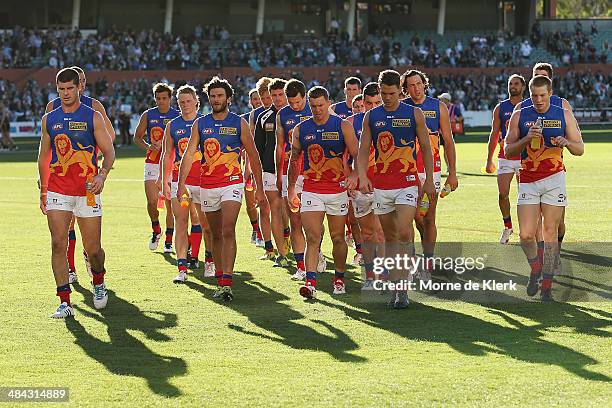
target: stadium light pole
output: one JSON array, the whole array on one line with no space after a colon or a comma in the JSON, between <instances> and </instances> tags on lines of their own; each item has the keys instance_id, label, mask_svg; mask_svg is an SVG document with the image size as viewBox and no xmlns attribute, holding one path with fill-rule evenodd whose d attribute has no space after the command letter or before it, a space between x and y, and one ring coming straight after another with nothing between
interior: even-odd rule
<instances>
[{"instance_id":1,"label":"stadium light pole","mask_svg":"<svg viewBox=\"0 0 612 408\"><path fill-rule=\"evenodd\" d=\"M171 33L172 31L172 20L173 12L174 0L166 0L165 18L164 27L164 33Z\"/></svg>"},{"instance_id":2,"label":"stadium light pole","mask_svg":"<svg viewBox=\"0 0 612 408\"><path fill-rule=\"evenodd\" d=\"M258 7L256 23L256 35L260 35L263 34L264 24L265 2L265 0L258 0Z\"/></svg>"},{"instance_id":3,"label":"stadium light pole","mask_svg":"<svg viewBox=\"0 0 612 408\"><path fill-rule=\"evenodd\" d=\"M80 12L81 0L73 0L72 17L71 25L72 29L78 29L80 24Z\"/></svg>"},{"instance_id":4,"label":"stadium light pole","mask_svg":"<svg viewBox=\"0 0 612 408\"><path fill-rule=\"evenodd\" d=\"M438 15L437 34L442 35L444 34L445 26L446 3L446 0L439 0Z\"/></svg>"},{"instance_id":5,"label":"stadium light pole","mask_svg":"<svg viewBox=\"0 0 612 408\"><path fill-rule=\"evenodd\" d=\"M356 4L356 0L350 0L348 13L347 24L347 32L349 36L349 39L352 40L354 36L355 30L355 24Z\"/></svg>"}]
</instances>

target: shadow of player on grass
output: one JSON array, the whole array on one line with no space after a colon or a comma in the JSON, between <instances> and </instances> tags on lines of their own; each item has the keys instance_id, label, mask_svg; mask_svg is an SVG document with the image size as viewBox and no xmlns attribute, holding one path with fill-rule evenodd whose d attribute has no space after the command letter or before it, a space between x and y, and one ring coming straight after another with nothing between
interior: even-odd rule
<instances>
[{"instance_id":1,"label":"shadow of player on grass","mask_svg":"<svg viewBox=\"0 0 612 408\"><path fill-rule=\"evenodd\" d=\"M490 353L504 355L520 361L560 367L573 374L585 379L608 382L612 379L606 375L589 370L588 366L601 363L595 359L572 349L545 339L546 333L542 330L551 326L547 319L557 313L579 315L585 316L586 310L569 304L556 305L535 304L523 310L529 311L526 317L540 319L540 324L533 326L523 324L510 315L517 304L505 304L509 311L496 310L492 308L489 312L501 317L513 327L504 326L466 314L428 304L412 303L408 309L401 311L389 309L387 305L380 303L362 303L359 296L354 294L337 298L346 305L320 301L324 305L338 308L351 318L364 324L391 332L410 340L438 343L445 343L460 353L473 356L485 356ZM593 324L602 327L610 324L610 319L600 319L587 314L588 318L583 325ZM452 303L447 302L439 304L452 307ZM598 331L596 334L601 336L602 332ZM586 330L590 335L595 333Z\"/></svg>"},{"instance_id":2,"label":"shadow of player on grass","mask_svg":"<svg viewBox=\"0 0 612 408\"><path fill-rule=\"evenodd\" d=\"M366 362L365 358L349 353L358 348L358 344L341 330L326 322L319 320L311 320L329 331L331 335L323 334L311 327L299 323L298 320L305 319L304 315L282 302L289 300L287 296L253 279L252 275L247 272L234 272L234 286L235 300L227 303L219 300L219 304L234 310L248 318L253 324L272 335L261 332L256 332L235 324L227 324L230 329L252 336L276 342L295 349L315 351L324 351L337 360L345 362ZM187 286L203 294L210 299L213 291L200 284L187 281ZM210 284L215 282L212 278L204 279L197 274L192 276L204 283Z\"/></svg>"},{"instance_id":3,"label":"shadow of player on grass","mask_svg":"<svg viewBox=\"0 0 612 408\"><path fill-rule=\"evenodd\" d=\"M169 382L170 378L187 374L187 365L183 359L170 356L166 356L155 353L142 342L130 334L128 330L138 330L151 340L160 342L171 341L170 337L159 330L177 326L177 314L154 311L143 311L136 306L116 296L113 291L108 291L109 299L107 308L93 313L93 302L91 293L77 283L73 287L84 296L86 305L91 309L75 306L79 313L75 319L66 319L66 325L75 338L75 343L83 349L87 355L99 362L111 373L119 375L140 377L146 380L150 389L157 394L167 397L177 397L183 394L180 390ZM94 319L107 326L107 333L110 338L109 342L101 340L87 332L86 328L79 321L80 316Z\"/></svg>"}]
</instances>

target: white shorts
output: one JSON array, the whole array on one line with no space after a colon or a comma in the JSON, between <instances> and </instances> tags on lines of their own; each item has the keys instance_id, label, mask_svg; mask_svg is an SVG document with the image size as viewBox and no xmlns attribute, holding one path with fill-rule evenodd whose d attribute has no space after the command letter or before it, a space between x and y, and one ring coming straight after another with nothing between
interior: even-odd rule
<instances>
[{"instance_id":1,"label":"white shorts","mask_svg":"<svg viewBox=\"0 0 612 408\"><path fill-rule=\"evenodd\" d=\"M277 178L276 174L275 173L263 172L263 179L264 191L278 191L276 184Z\"/></svg>"},{"instance_id":2,"label":"white shorts","mask_svg":"<svg viewBox=\"0 0 612 408\"><path fill-rule=\"evenodd\" d=\"M188 191L188 193L194 204L200 204L200 195L201 195L199 186L186 184L186 187ZM171 199L178 198L177 196L178 188L178 182L171 182Z\"/></svg>"},{"instance_id":3,"label":"white shorts","mask_svg":"<svg viewBox=\"0 0 612 408\"><path fill-rule=\"evenodd\" d=\"M376 215L382 215L387 214L395 210L395 205L408 205L416 208L419 194L417 186L410 186L400 189L385 190L379 189L374 189L374 205L373 210Z\"/></svg>"},{"instance_id":4,"label":"white shorts","mask_svg":"<svg viewBox=\"0 0 612 408\"><path fill-rule=\"evenodd\" d=\"M440 193L441 189L441 173L442 172L438 171L437 172L433 172L433 177L434 185L436 193ZM426 173L418 173L418 175L421 186L424 184L426 177Z\"/></svg>"},{"instance_id":5,"label":"white shorts","mask_svg":"<svg viewBox=\"0 0 612 408\"><path fill-rule=\"evenodd\" d=\"M145 163L144 168L144 181L157 181L158 178L160 173L160 164L149 163Z\"/></svg>"},{"instance_id":6,"label":"white shorts","mask_svg":"<svg viewBox=\"0 0 612 408\"><path fill-rule=\"evenodd\" d=\"M521 167L521 160L510 160L502 158L498 158L498 168L497 173L498 175L505 174L509 174L514 173L518 175L519 171Z\"/></svg>"},{"instance_id":7,"label":"white shorts","mask_svg":"<svg viewBox=\"0 0 612 408\"><path fill-rule=\"evenodd\" d=\"M287 199L288 195L288 176L283 174L282 179L282 197ZM304 179L303 175L299 175L296 182L295 189L296 194L298 194L302 193L304 181Z\"/></svg>"},{"instance_id":8,"label":"white shorts","mask_svg":"<svg viewBox=\"0 0 612 408\"><path fill-rule=\"evenodd\" d=\"M244 190L244 183L239 183L222 187L214 188L200 188L200 203L203 211L208 212L218 211L221 207L221 203L225 201L236 201L241 203Z\"/></svg>"},{"instance_id":9,"label":"white shorts","mask_svg":"<svg viewBox=\"0 0 612 408\"><path fill-rule=\"evenodd\" d=\"M563 207L567 206L567 197L566 190L565 171L561 171L557 173L537 181L529 183L519 183L518 192L518 201L517 205L544 204Z\"/></svg>"},{"instance_id":10,"label":"white shorts","mask_svg":"<svg viewBox=\"0 0 612 408\"><path fill-rule=\"evenodd\" d=\"M365 194L360 191L355 190L355 196L352 200L353 211L355 218L360 218L365 216L371 213L373 208L374 197L374 193L369 193Z\"/></svg>"},{"instance_id":11,"label":"white shorts","mask_svg":"<svg viewBox=\"0 0 612 408\"><path fill-rule=\"evenodd\" d=\"M48 211L51 210L68 211L73 213L77 217L85 218L102 216L101 199L99 194L95 196L96 206L87 206L87 196L73 196L63 195L52 191L48 191L46 206Z\"/></svg>"},{"instance_id":12,"label":"white shorts","mask_svg":"<svg viewBox=\"0 0 612 408\"><path fill-rule=\"evenodd\" d=\"M322 211L331 216L343 216L348 214L348 195L346 191L341 193L325 194L316 193L303 191L301 198L301 212Z\"/></svg>"}]
</instances>

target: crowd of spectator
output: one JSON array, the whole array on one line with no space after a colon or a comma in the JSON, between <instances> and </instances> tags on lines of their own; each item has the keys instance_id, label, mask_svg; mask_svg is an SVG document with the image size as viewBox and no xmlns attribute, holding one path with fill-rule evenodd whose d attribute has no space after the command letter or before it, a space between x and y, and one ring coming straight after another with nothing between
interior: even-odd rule
<instances>
[{"instance_id":1,"label":"crowd of spectator","mask_svg":"<svg viewBox=\"0 0 612 408\"><path fill-rule=\"evenodd\" d=\"M432 76L430 80L429 94L435 97L445 92L449 92L461 110L492 110L497 102L507 97L507 79L511 72L507 71L497 75L484 75L480 74ZM118 128L127 125L132 117L136 117L154 103L151 93L152 82L143 78L130 81L119 81L109 84L104 78L88 84L88 94L99 99L104 105ZM612 74L607 75L600 72L580 72L571 71L554 79L555 93L566 98L574 108L588 107L597 108L609 107L612 99ZM27 81L20 89L12 82L0 79L0 103L7 107L12 121L39 120L42 116L47 102L57 96L53 84L39 84L34 80ZM230 109L237 113L248 112L248 91L254 88L257 77L252 76L242 77L238 76L231 80L236 95ZM344 78L342 74L333 72L327 79L302 78L308 87L319 85L326 86L335 101L343 100L342 90ZM203 88L204 80L190 81L199 91ZM204 95L200 95L203 111L207 112L209 108ZM177 81L173 86L178 87L187 81ZM374 78L362 77L364 83Z\"/></svg>"},{"instance_id":2,"label":"crowd of spectator","mask_svg":"<svg viewBox=\"0 0 612 408\"><path fill-rule=\"evenodd\" d=\"M331 30L324 36L307 35L296 38L254 36L250 38L233 38L225 27L197 25L191 35L168 34L153 30L138 31L114 28L85 35L80 31L56 29L43 30L19 27L0 33L0 68L16 68L49 66L55 68L77 64L87 70L156 70L179 69L216 69L232 66L249 66L258 72L264 67L352 66L392 66L415 65L429 67L496 67L529 65L528 58L540 42L561 59L569 63L603 61L607 58L607 52L596 53L589 36L579 31L575 33L554 32L543 37L537 24L533 29L531 39L515 38L512 33L505 31L454 39L450 44L433 36L379 31L370 36L351 40L346 32Z\"/></svg>"}]
</instances>

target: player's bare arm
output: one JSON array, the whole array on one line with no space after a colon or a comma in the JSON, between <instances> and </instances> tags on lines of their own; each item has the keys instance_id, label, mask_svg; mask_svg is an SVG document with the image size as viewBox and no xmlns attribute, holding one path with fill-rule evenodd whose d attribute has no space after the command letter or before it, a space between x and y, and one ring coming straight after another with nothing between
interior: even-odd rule
<instances>
[{"instance_id":1,"label":"player's bare arm","mask_svg":"<svg viewBox=\"0 0 612 408\"><path fill-rule=\"evenodd\" d=\"M139 120L138 124L135 130L133 139L135 144L145 150L150 150L153 146L144 140L146 134L147 118L147 112L144 112L141 116Z\"/></svg>"},{"instance_id":2,"label":"player's bare arm","mask_svg":"<svg viewBox=\"0 0 612 408\"><path fill-rule=\"evenodd\" d=\"M358 152L355 162L360 184L360 190L365 193L369 193L372 192L372 185L367 175L368 163L372 141L372 140L369 124L369 112L366 112L363 118L362 132L359 143Z\"/></svg>"},{"instance_id":3,"label":"player's bare arm","mask_svg":"<svg viewBox=\"0 0 612 408\"><path fill-rule=\"evenodd\" d=\"M110 138L113 143L116 137L115 131L112 123L110 120L102 103L96 99L93 99L92 106L93 109L101 114L104 120L104 124Z\"/></svg>"},{"instance_id":4,"label":"player's bare arm","mask_svg":"<svg viewBox=\"0 0 612 408\"><path fill-rule=\"evenodd\" d=\"M344 138L345 143L349 154L355 159L353 159L354 163L357 158L358 158L359 146L357 138L355 133L354 128L350 122L346 120L342 120L341 125L342 131ZM352 168L350 173L346 179L346 187L348 190L352 190L356 188L358 180L358 172Z\"/></svg>"},{"instance_id":5,"label":"player's bare arm","mask_svg":"<svg viewBox=\"0 0 612 408\"><path fill-rule=\"evenodd\" d=\"M486 170L489 174L493 172L493 159L499 140L499 133L501 130L501 121L499 115L500 104L497 104L494 109L492 123L491 127L491 131L489 135L488 146L488 152L486 164Z\"/></svg>"},{"instance_id":6,"label":"player's bare arm","mask_svg":"<svg viewBox=\"0 0 612 408\"><path fill-rule=\"evenodd\" d=\"M162 151L160 163L161 166L160 173L157 183L158 188L167 199L170 199L169 182L173 164L173 153L174 153L172 137L170 135L170 123L168 123L165 128L164 135L162 141Z\"/></svg>"},{"instance_id":7,"label":"player's bare arm","mask_svg":"<svg viewBox=\"0 0 612 408\"><path fill-rule=\"evenodd\" d=\"M291 151L288 169L288 198L289 202L292 202L296 196L295 191L295 186L300 170L298 167L298 163L302 150L301 145L299 141L299 134L300 126L299 124L294 127L292 137Z\"/></svg>"},{"instance_id":8,"label":"player's bare arm","mask_svg":"<svg viewBox=\"0 0 612 408\"><path fill-rule=\"evenodd\" d=\"M40 208L43 214L47 215L46 204L48 182L50 173L51 151L51 140L46 128L46 122L47 114L45 114L42 119L41 127L42 132L39 146L38 161L38 171L39 175L38 184L40 191Z\"/></svg>"},{"instance_id":9,"label":"player's bare arm","mask_svg":"<svg viewBox=\"0 0 612 408\"><path fill-rule=\"evenodd\" d=\"M579 156L584 155L584 144L581 133L574 116L570 110L564 110L565 122L566 122L565 137L560 136L555 139L555 142L557 146L566 148L572 155Z\"/></svg>"},{"instance_id":10,"label":"player's bare arm","mask_svg":"<svg viewBox=\"0 0 612 408\"><path fill-rule=\"evenodd\" d=\"M252 172L257 186L256 193L256 199L259 203L263 203L266 199L264 192L262 174L262 167L260 159L254 140L251 136L247 122L243 119L241 119L241 142L243 145L246 153L248 157Z\"/></svg>"},{"instance_id":11,"label":"player's bare arm","mask_svg":"<svg viewBox=\"0 0 612 408\"><path fill-rule=\"evenodd\" d=\"M420 108L414 108L414 114L416 125L416 133L419 143L426 174L426 179L423 185L423 192L428 195L430 200L433 200L435 194L435 187L433 181L433 156L428 132L424 115Z\"/></svg>"},{"instance_id":12,"label":"player's bare arm","mask_svg":"<svg viewBox=\"0 0 612 408\"><path fill-rule=\"evenodd\" d=\"M100 194L104 187L104 183L115 161L115 152L113 144L106 129L102 115L98 112L94 112L93 120L94 126L94 136L97 146L104 158L102 167L98 173L93 179L91 190L92 194Z\"/></svg>"},{"instance_id":13,"label":"player's bare arm","mask_svg":"<svg viewBox=\"0 0 612 408\"><path fill-rule=\"evenodd\" d=\"M448 160L448 175L446 182L450 187L453 192L458 186L458 181L456 171L456 152L454 139L452 133L450 121L450 116L446 104L440 101L439 103L440 109L440 125L441 135L444 141L444 150L446 153Z\"/></svg>"},{"instance_id":14,"label":"player's bare arm","mask_svg":"<svg viewBox=\"0 0 612 408\"><path fill-rule=\"evenodd\" d=\"M285 137L280 118L280 114L277 114L276 121L276 130L275 134L276 138L275 161L275 167L277 179L277 183L276 181L278 191L282 191L282 170L284 159L283 160L284 154Z\"/></svg>"}]
</instances>

